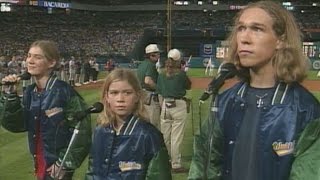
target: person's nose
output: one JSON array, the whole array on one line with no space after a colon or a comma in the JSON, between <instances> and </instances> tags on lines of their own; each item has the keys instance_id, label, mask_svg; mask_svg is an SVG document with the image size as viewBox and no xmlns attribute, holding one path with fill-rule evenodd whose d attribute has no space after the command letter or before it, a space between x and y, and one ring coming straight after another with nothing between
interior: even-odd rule
<instances>
[{"instance_id":1,"label":"person's nose","mask_svg":"<svg viewBox=\"0 0 320 180\"><path fill-rule=\"evenodd\" d=\"M34 58L33 60L32 56L31 56L27 58L26 61L27 64L31 64L34 63Z\"/></svg>"},{"instance_id":2,"label":"person's nose","mask_svg":"<svg viewBox=\"0 0 320 180\"><path fill-rule=\"evenodd\" d=\"M251 44L251 33L249 29L246 29L240 32L238 32L239 40L240 43L243 44Z\"/></svg>"},{"instance_id":3,"label":"person's nose","mask_svg":"<svg viewBox=\"0 0 320 180\"><path fill-rule=\"evenodd\" d=\"M119 93L117 97L117 102L124 102L124 94L123 93Z\"/></svg>"}]
</instances>

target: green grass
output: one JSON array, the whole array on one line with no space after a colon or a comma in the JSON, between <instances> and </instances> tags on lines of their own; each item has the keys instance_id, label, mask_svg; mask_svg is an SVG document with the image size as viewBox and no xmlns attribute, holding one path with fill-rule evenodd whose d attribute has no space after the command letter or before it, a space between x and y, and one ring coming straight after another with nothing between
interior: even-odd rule
<instances>
[{"instance_id":1,"label":"green grass","mask_svg":"<svg viewBox=\"0 0 320 180\"><path fill-rule=\"evenodd\" d=\"M0 177L1 180L34 180L33 171L33 167L32 158L28 151L28 147L26 133L19 133L17 134L9 132L0 127L0 170L1 168ZM187 96L193 99L193 120L190 112L188 119L184 138L181 151L182 151L182 158L184 167L189 167L191 159L192 153L193 136L192 131L192 126L195 132L199 129L199 111L198 100L203 92L203 90L194 89L189 91ZM84 98L88 104L92 104L99 100L101 94L100 89L91 89L89 90L83 90L79 92ZM76 172L74 179L79 180L83 179L87 166L87 159L82 165ZM204 69L192 69L188 72L189 76L204 77ZM201 107L201 116L203 121L207 116L209 99ZM173 174L174 180L185 180L188 174ZM316 71L310 71L308 75L308 79L316 79ZM320 92L313 92L316 97L320 100ZM92 124L95 124L96 115L92 115ZM100 73L99 77L102 78L105 76L105 73Z\"/></svg>"}]
</instances>

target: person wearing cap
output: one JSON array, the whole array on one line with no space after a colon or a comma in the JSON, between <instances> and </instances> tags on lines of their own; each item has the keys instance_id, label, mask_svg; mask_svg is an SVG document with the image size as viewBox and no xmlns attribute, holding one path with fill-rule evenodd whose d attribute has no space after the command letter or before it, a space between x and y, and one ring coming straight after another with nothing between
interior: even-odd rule
<instances>
[{"instance_id":1,"label":"person wearing cap","mask_svg":"<svg viewBox=\"0 0 320 180\"><path fill-rule=\"evenodd\" d=\"M156 85L158 76L158 72L156 68L156 63L160 57L160 50L157 44L150 44L146 46L145 51L145 59L138 67L137 71L137 75L142 87L145 91L147 95L145 101L145 108L146 108L149 115L150 121L153 125L160 129L160 107L159 100L158 96L155 91L156 89Z\"/></svg>"},{"instance_id":2,"label":"person wearing cap","mask_svg":"<svg viewBox=\"0 0 320 180\"><path fill-rule=\"evenodd\" d=\"M169 154L171 158L172 172L175 173L181 173L189 171L182 167L181 160L181 152L180 147L183 139L187 117L187 104L185 96L187 90L191 89L191 82L185 72L181 70L181 52L176 49L171 49L168 53L168 58L165 63L165 68L164 72L159 75L157 82L157 91L163 98L162 103L162 109L160 117L161 132L163 133L165 143L167 147Z\"/></svg>"}]
</instances>

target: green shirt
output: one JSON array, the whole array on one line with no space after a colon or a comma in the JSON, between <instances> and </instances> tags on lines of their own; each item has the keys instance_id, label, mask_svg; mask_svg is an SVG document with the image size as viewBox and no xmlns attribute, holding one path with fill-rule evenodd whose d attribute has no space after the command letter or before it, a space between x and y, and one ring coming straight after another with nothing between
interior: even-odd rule
<instances>
[{"instance_id":1,"label":"green shirt","mask_svg":"<svg viewBox=\"0 0 320 180\"><path fill-rule=\"evenodd\" d=\"M166 98L180 98L186 95L186 90L190 89L191 87L191 82L189 78L187 76L185 72L180 71L180 72L177 73L169 77L164 73L160 74L158 78L157 85L157 92Z\"/></svg>"},{"instance_id":2,"label":"green shirt","mask_svg":"<svg viewBox=\"0 0 320 180\"><path fill-rule=\"evenodd\" d=\"M151 77L155 84L156 83L157 83L158 74L155 63L147 59L145 59L139 66L137 70L137 75L142 87L142 88L149 89L150 89L144 82L146 76L147 76Z\"/></svg>"}]
</instances>

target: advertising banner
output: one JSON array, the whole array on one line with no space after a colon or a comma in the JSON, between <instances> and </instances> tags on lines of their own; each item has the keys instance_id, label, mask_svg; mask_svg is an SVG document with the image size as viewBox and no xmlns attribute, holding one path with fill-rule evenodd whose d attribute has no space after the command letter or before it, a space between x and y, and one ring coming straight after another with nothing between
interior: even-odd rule
<instances>
[{"instance_id":1,"label":"advertising banner","mask_svg":"<svg viewBox=\"0 0 320 180\"><path fill-rule=\"evenodd\" d=\"M38 6L52 8L57 8L70 9L71 7L71 3L62 2L48 1L39 0L37 1L29 1L29 5Z\"/></svg>"}]
</instances>

